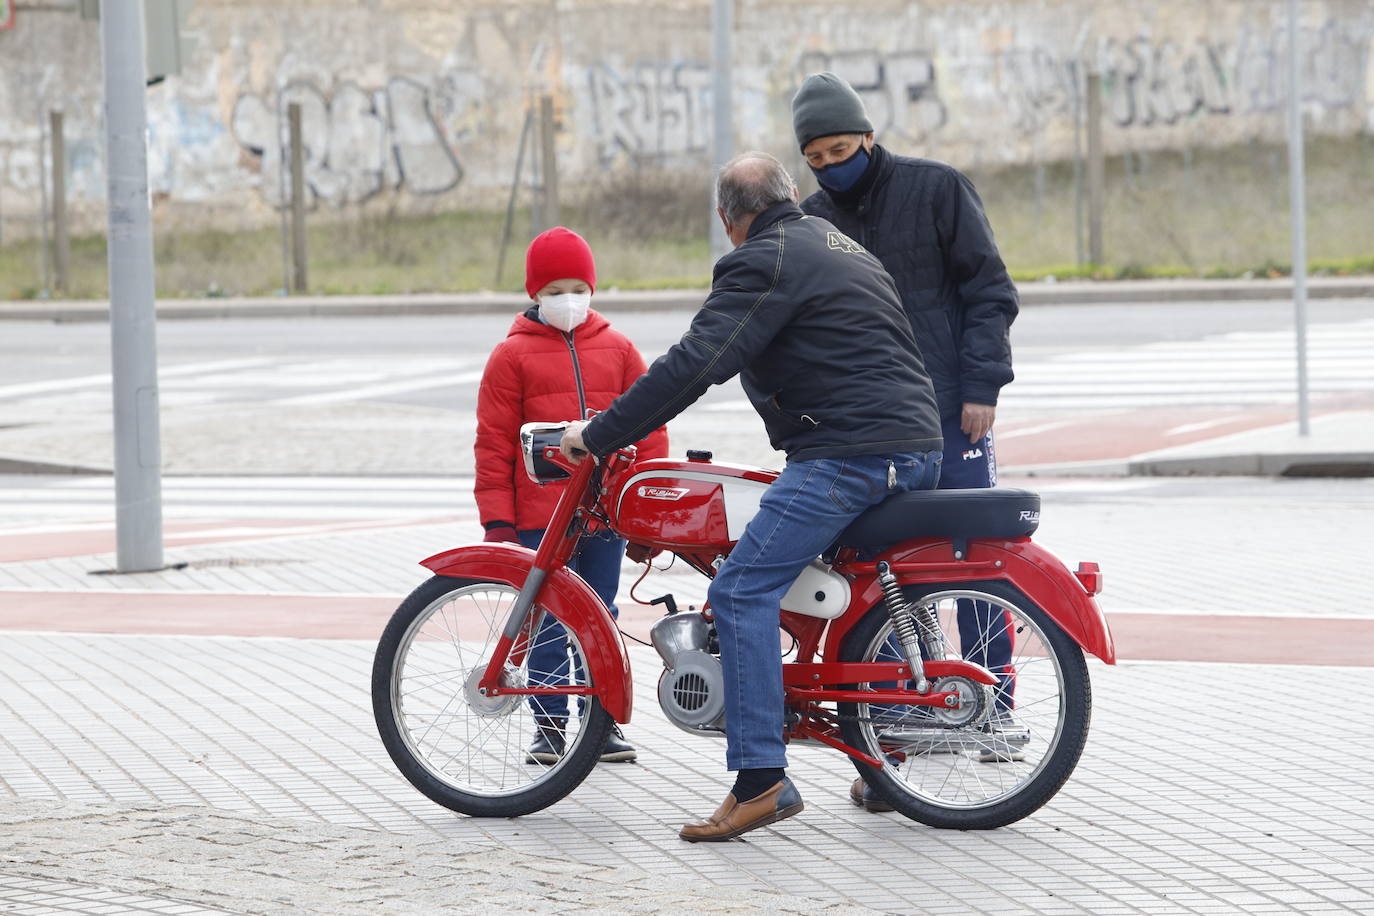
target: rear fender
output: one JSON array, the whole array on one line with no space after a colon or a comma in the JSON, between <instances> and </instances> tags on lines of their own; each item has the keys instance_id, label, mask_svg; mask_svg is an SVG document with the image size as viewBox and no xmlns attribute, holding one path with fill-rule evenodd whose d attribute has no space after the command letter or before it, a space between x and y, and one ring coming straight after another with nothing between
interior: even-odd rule
<instances>
[{"instance_id":1,"label":"rear fender","mask_svg":"<svg viewBox=\"0 0 1374 916\"><path fill-rule=\"evenodd\" d=\"M603 706L616 722L629 723L632 710L633 690L628 654L615 622L597 594L582 578L562 567L547 576L538 601L554 618L576 633L586 656L589 672ZM535 551L507 543L485 543L452 549L423 560L421 564L438 575L467 579L501 582L517 588L522 587L533 565Z\"/></svg>"},{"instance_id":2,"label":"rear fender","mask_svg":"<svg viewBox=\"0 0 1374 916\"><path fill-rule=\"evenodd\" d=\"M895 567L903 563L932 564L929 569L904 573L899 569L894 570L903 584L939 584L994 580L1004 581L1026 595L1086 651L1108 664L1116 664L1115 646L1104 613L1064 563L1048 549L1028 539L1007 540L970 540L965 560L953 561L949 540L924 540L912 546L901 547L880 556ZM844 621L852 624L884 596L875 576L869 576L861 590L856 588ZM850 626L832 627L827 639L826 658L838 658L839 645Z\"/></svg>"}]
</instances>

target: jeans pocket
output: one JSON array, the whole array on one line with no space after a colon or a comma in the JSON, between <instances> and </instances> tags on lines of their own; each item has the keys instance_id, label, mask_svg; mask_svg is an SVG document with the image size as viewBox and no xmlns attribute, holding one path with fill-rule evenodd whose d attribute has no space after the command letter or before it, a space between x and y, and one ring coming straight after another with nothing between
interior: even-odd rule
<instances>
[{"instance_id":1,"label":"jeans pocket","mask_svg":"<svg viewBox=\"0 0 1374 916\"><path fill-rule=\"evenodd\" d=\"M935 489L938 484L943 452L936 450L931 452L900 455L895 461L897 485L895 490L904 491Z\"/></svg>"},{"instance_id":2,"label":"jeans pocket","mask_svg":"<svg viewBox=\"0 0 1374 916\"><path fill-rule=\"evenodd\" d=\"M887 494L887 461L871 458L843 459L839 470L829 488L829 497L839 511L848 514L857 514L882 500ZM873 468L865 467L865 463L874 464Z\"/></svg>"}]
</instances>

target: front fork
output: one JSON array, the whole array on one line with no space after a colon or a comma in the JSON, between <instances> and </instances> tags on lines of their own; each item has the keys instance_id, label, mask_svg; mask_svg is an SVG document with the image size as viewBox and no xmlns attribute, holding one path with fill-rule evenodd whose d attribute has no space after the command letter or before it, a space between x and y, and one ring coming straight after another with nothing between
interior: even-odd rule
<instances>
[{"instance_id":1,"label":"front fork","mask_svg":"<svg viewBox=\"0 0 1374 916\"><path fill-rule=\"evenodd\" d=\"M925 674L923 658L935 661L946 660L944 640L938 621L927 605L913 606L902 594L899 582L886 561L879 561L876 565L878 580L884 595L884 604L892 622L897 641L911 670L917 693L926 695L932 686Z\"/></svg>"},{"instance_id":2,"label":"front fork","mask_svg":"<svg viewBox=\"0 0 1374 916\"><path fill-rule=\"evenodd\" d=\"M530 613L550 570L562 568L572 556L577 544L576 515L587 492L589 479L595 468L595 461L589 456L572 470L571 478L554 511L531 568L508 617L479 685L478 692L484 696L510 692L531 693L532 689L511 690L502 688L502 675L507 659L517 667L522 664L542 625L544 610ZM545 457L551 461L559 461L557 448L545 448ZM510 652L523 632L527 630L528 634L515 653ZM570 688L541 688L539 692L569 692Z\"/></svg>"}]
</instances>

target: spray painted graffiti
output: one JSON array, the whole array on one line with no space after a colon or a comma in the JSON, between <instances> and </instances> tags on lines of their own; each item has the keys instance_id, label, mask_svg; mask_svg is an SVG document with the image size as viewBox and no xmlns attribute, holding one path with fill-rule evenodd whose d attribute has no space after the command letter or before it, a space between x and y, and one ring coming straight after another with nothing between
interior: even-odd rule
<instances>
[{"instance_id":1,"label":"spray painted graffiti","mask_svg":"<svg viewBox=\"0 0 1374 916\"><path fill-rule=\"evenodd\" d=\"M600 160L606 163L623 156L636 163L665 160L677 156L705 153L711 138L711 76L709 68L702 63L680 62L671 64L640 63L624 74L604 65L592 66L586 73Z\"/></svg>"},{"instance_id":2,"label":"spray painted graffiti","mask_svg":"<svg viewBox=\"0 0 1374 916\"><path fill-rule=\"evenodd\" d=\"M812 73L829 70L846 79L863 99L871 122L881 137L895 136L913 142L920 142L945 125L948 111L938 94L934 64L930 55L922 51L902 51L887 53L869 50L827 52L811 50L802 54L797 65L799 80Z\"/></svg>"},{"instance_id":3,"label":"spray painted graffiti","mask_svg":"<svg viewBox=\"0 0 1374 916\"><path fill-rule=\"evenodd\" d=\"M289 167L288 105L300 103L305 180L313 197L339 205L363 201L384 190L403 189L416 194L437 194L457 186L464 172L432 113L428 88L409 79L393 78L381 89L367 90L349 81L336 85L330 94L307 82L297 81L285 84L271 103L256 94L242 94L235 103L231 126L238 145L255 162L261 176L260 191L273 206L280 206L289 195L287 175L282 170Z\"/></svg>"},{"instance_id":4,"label":"spray painted graffiti","mask_svg":"<svg viewBox=\"0 0 1374 916\"><path fill-rule=\"evenodd\" d=\"M999 91L1020 130L1033 133L1058 117L1072 117L1083 74L1092 66L1102 75L1105 111L1114 123L1123 128L1147 128L1172 125L1199 117L1276 113L1286 101L1287 40L1281 28L1264 34L1245 27L1232 41L1198 37L1191 44L1140 36L1130 39L1105 38L1085 60L1044 47L1014 48L1001 52L993 65ZM1320 28L1302 31L1299 52L1305 102L1326 111L1359 110L1364 106L1370 51L1370 37L1330 21Z\"/></svg>"}]
</instances>

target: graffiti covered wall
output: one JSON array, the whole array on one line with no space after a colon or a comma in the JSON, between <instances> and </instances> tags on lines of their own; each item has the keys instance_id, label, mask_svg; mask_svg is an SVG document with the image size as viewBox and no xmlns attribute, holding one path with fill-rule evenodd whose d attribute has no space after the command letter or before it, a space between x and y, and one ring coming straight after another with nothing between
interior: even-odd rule
<instances>
[{"instance_id":1,"label":"graffiti covered wall","mask_svg":"<svg viewBox=\"0 0 1374 916\"><path fill-rule=\"evenodd\" d=\"M557 100L560 181L568 186L614 169L701 168L705 187L711 137L710 0L505 0L390 0L378 3L199 0L188 23L197 47L186 72L148 90L150 177L155 199L179 205L218 205L239 222L269 221L284 199L288 105L301 105L307 186L312 208L364 207L375 200L410 210L492 205L510 185L530 98L547 91ZM882 142L899 151L932 156L967 166L1062 159L1073 154L1086 73L1101 74L1109 152L1281 139L1288 49L1282 2L1259 0L1019 2L861 2L839 5L793 0L736 0L734 119L739 147L761 147L795 160L788 101L805 74L828 68L846 77L863 97ZM0 218L38 208L47 110L66 112L69 188L74 201L103 197L98 26L67 13L33 12L0 38ZM1308 122L1315 132L1347 134L1374 129L1374 7L1356 0L1305 2L1299 52Z\"/></svg>"}]
</instances>

